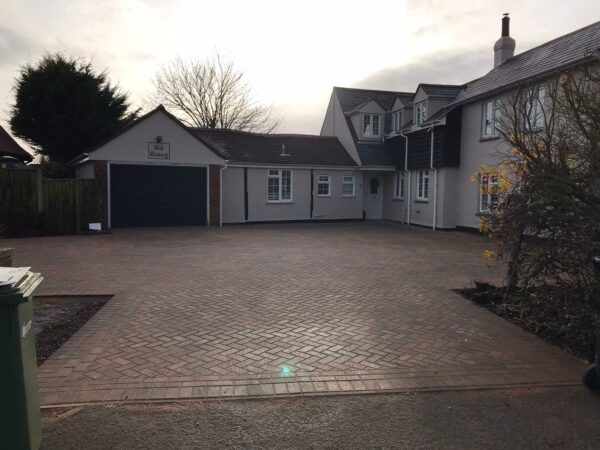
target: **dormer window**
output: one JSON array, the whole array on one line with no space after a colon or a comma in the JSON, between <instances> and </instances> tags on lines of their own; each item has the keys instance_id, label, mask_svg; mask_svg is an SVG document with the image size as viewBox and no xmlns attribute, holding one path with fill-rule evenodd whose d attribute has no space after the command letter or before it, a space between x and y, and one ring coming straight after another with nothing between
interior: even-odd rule
<instances>
[{"instance_id":1,"label":"dormer window","mask_svg":"<svg viewBox=\"0 0 600 450\"><path fill-rule=\"evenodd\" d=\"M376 114L365 114L363 117L363 136L376 137L380 135L380 116Z\"/></svg>"},{"instance_id":2,"label":"dormer window","mask_svg":"<svg viewBox=\"0 0 600 450\"><path fill-rule=\"evenodd\" d=\"M415 106L415 123L417 126L421 126L425 121L427 118L427 110L426 101L418 102Z\"/></svg>"},{"instance_id":3,"label":"dormer window","mask_svg":"<svg viewBox=\"0 0 600 450\"><path fill-rule=\"evenodd\" d=\"M402 122L402 115L401 111L394 111L392 114L392 129L394 132L398 132L401 130Z\"/></svg>"}]
</instances>

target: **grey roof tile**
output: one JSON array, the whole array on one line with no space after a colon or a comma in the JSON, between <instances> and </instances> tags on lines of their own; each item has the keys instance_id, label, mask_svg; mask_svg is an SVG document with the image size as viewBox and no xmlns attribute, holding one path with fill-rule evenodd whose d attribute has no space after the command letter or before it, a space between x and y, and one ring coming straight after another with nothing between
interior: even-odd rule
<instances>
[{"instance_id":1,"label":"grey roof tile","mask_svg":"<svg viewBox=\"0 0 600 450\"><path fill-rule=\"evenodd\" d=\"M389 146L384 142L367 143L363 142L359 142L357 145L357 150L363 166L395 166Z\"/></svg>"},{"instance_id":2,"label":"grey roof tile","mask_svg":"<svg viewBox=\"0 0 600 450\"><path fill-rule=\"evenodd\" d=\"M227 159L233 162L240 162L261 164L332 166L357 166L355 162L342 145L337 137L290 134L267 134L255 133L232 130L196 128L190 128L191 133L208 142L222 153L227 155ZM285 152L286 156L282 156L282 145L285 145Z\"/></svg>"},{"instance_id":3,"label":"grey roof tile","mask_svg":"<svg viewBox=\"0 0 600 450\"><path fill-rule=\"evenodd\" d=\"M418 86L423 89L427 96L431 97L449 99L454 99L464 87L464 85L454 85L432 84L422 83Z\"/></svg>"},{"instance_id":4,"label":"grey roof tile","mask_svg":"<svg viewBox=\"0 0 600 450\"><path fill-rule=\"evenodd\" d=\"M524 81L541 77L554 71L577 64L591 57L591 53L600 49L600 21L545 43L539 46L514 56L492 70L482 77L468 83L463 91L457 96L452 105L464 103L492 93L497 92Z\"/></svg>"},{"instance_id":5,"label":"grey roof tile","mask_svg":"<svg viewBox=\"0 0 600 450\"><path fill-rule=\"evenodd\" d=\"M349 112L372 99L379 103L387 112L391 109L396 98L399 97L407 101L412 101L413 93L409 93L396 91L388 91L361 89L338 87L334 87L334 90L337 94L338 99L343 112Z\"/></svg>"}]
</instances>

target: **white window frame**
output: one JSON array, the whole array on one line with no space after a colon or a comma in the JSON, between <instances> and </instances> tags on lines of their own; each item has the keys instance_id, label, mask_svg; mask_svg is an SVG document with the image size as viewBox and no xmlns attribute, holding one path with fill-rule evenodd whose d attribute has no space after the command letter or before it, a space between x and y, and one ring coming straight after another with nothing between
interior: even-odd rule
<instances>
[{"instance_id":1,"label":"white window frame","mask_svg":"<svg viewBox=\"0 0 600 450\"><path fill-rule=\"evenodd\" d=\"M345 197L355 197L356 195L355 180L355 176L343 176L342 181L342 196ZM351 194L345 192L345 188L350 185L352 190Z\"/></svg>"},{"instance_id":2,"label":"white window frame","mask_svg":"<svg viewBox=\"0 0 600 450\"><path fill-rule=\"evenodd\" d=\"M331 175L321 174L322 175L317 175L317 196L320 197L330 197L332 196ZM322 186L327 186L327 193L325 194L320 193L320 187Z\"/></svg>"},{"instance_id":3,"label":"white window frame","mask_svg":"<svg viewBox=\"0 0 600 450\"><path fill-rule=\"evenodd\" d=\"M416 199L423 201L428 201L429 197L428 198L429 190L429 170L420 170L417 175L417 192Z\"/></svg>"},{"instance_id":4,"label":"white window frame","mask_svg":"<svg viewBox=\"0 0 600 450\"><path fill-rule=\"evenodd\" d=\"M486 213L490 212L491 208L498 204L498 175L487 173L483 173L479 175L479 213Z\"/></svg>"},{"instance_id":5,"label":"white window frame","mask_svg":"<svg viewBox=\"0 0 600 450\"><path fill-rule=\"evenodd\" d=\"M427 119L427 107L426 100L420 102L415 105L415 123L417 126L421 126Z\"/></svg>"},{"instance_id":6,"label":"white window frame","mask_svg":"<svg viewBox=\"0 0 600 450\"><path fill-rule=\"evenodd\" d=\"M498 129L500 116L500 101L498 98L494 98L483 103L482 122L482 138L489 138L498 137L499 133ZM492 129L488 132L488 123Z\"/></svg>"},{"instance_id":7,"label":"white window frame","mask_svg":"<svg viewBox=\"0 0 600 450\"><path fill-rule=\"evenodd\" d=\"M401 109L396 111L392 112L392 131L394 132L398 132L401 130L402 126L402 113Z\"/></svg>"},{"instance_id":8,"label":"white window frame","mask_svg":"<svg viewBox=\"0 0 600 450\"><path fill-rule=\"evenodd\" d=\"M524 128L528 131L539 131L545 128L545 112L544 114L545 104L546 88L544 85L535 87L531 93L532 94L527 102L524 120L525 120Z\"/></svg>"},{"instance_id":9,"label":"white window frame","mask_svg":"<svg viewBox=\"0 0 600 450\"><path fill-rule=\"evenodd\" d=\"M381 132L381 119L379 114L364 114L363 116L362 131L362 135L368 137L379 137ZM375 118L377 118L377 133L373 132L375 122Z\"/></svg>"},{"instance_id":10,"label":"white window frame","mask_svg":"<svg viewBox=\"0 0 600 450\"><path fill-rule=\"evenodd\" d=\"M404 199L405 189L405 175L403 171L396 171L394 179L394 187L393 198L401 200Z\"/></svg>"},{"instance_id":11,"label":"white window frame","mask_svg":"<svg viewBox=\"0 0 600 450\"><path fill-rule=\"evenodd\" d=\"M293 200L293 171L290 169L268 169L267 176L268 183L267 184L267 203L291 203ZM283 183L284 175L285 171L289 173L289 198L283 198L284 194ZM277 180L277 198L271 198L270 193L270 180Z\"/></svg>"}]
</instances>

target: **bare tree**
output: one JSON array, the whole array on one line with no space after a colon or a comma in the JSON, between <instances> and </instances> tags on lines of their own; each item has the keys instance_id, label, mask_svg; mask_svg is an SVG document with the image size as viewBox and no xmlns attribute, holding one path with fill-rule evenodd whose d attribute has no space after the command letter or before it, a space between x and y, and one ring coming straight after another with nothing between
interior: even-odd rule
<instances>
[{"instance_id":1,"label":"bare tree","mask_svg":"<svg viewBox=\"0 0 600 450\"><path fill-rule=\"evenodd\" d=\"M244 82L244 73L236 69L232 61L223 57L217 53L214 57L208 58L202 61L177 58L161 67L153 79L154 91L147 103L161 103L187 125L197 127L231 129L268 133L275 131L281 121L273 117L271 107L259 104L254 100L250 87Z\"/></svg>"}]
</instances>

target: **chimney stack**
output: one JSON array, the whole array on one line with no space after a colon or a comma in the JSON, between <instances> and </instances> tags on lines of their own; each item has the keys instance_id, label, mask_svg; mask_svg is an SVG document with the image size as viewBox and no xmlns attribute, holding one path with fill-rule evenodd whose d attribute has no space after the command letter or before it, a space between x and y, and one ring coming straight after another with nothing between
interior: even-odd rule
<instances>
[{"instance_id":1,"label":"chimney stack","mask_svg":"<svg viewBox=\"0 0 600 450\"><path fill-rule=\"evenodd\" d=\"M504 13L502 20L502 27L501 36L494 46L494 68L500 65L510 58L514 56L514 52L516 44L514 39L510 37L510 22L509 13Z\"/></svg>"}]
</instances>

